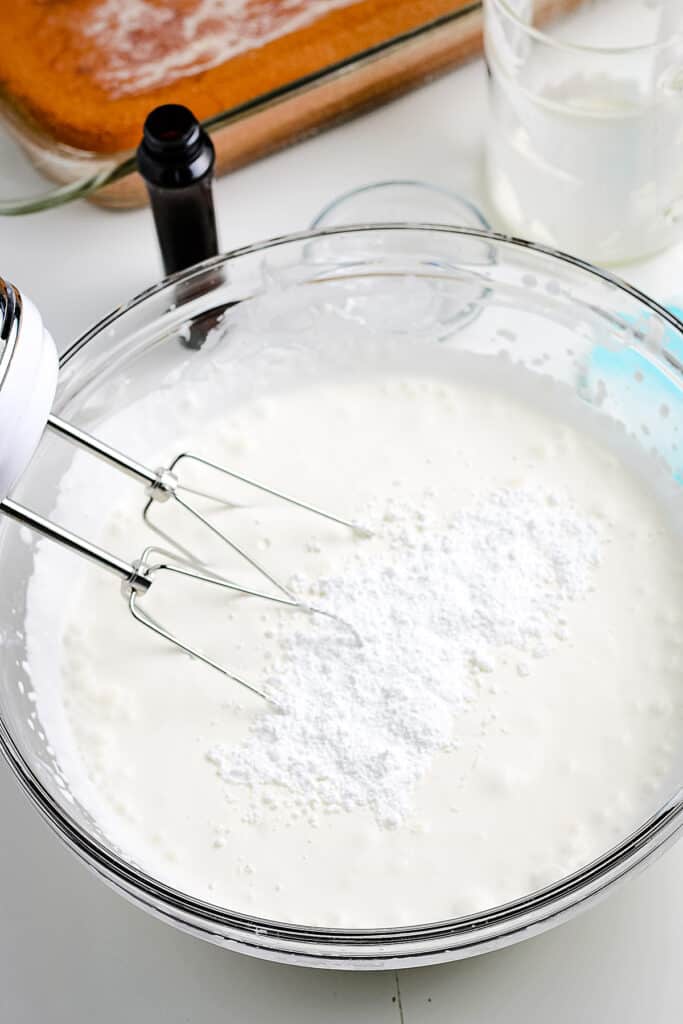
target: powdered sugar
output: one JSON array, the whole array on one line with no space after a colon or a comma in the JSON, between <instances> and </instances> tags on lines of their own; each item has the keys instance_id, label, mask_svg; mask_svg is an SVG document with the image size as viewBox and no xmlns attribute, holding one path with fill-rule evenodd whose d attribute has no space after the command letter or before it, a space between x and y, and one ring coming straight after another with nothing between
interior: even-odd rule
<instances>
[{"instance_id":1,"label":"powdered sugar","mask_svg":"<svg viewBox=\"0 0 683 1024\"><path fill-rule=\"evenodd\" d=\"M326 616L314 615L304 621L287 613L278 615L271 633L278 664L268 684L282 706L282 713L265 712L256 721L247 740L238 747L218 743L206 754L223 780L251 787L253 799L249 817L258 816L260 806L276 803L293 813L315 819L317 812L368 809L382 826L393 827L409 814L416 785L438 755L459 743L453 717L473 699L480 674L494 670L497 658L519 652L518 675L528 674L528 659L539 657L567 637L564 608L590 591L592 574L600 559L601 540L597 526L561 494L530 488L496 490L479 499L447 522L440 522L435 512L393 504L375 517L377 536L357 543L337 574L315 580L297 579L292 582L305 599L348 622L358 634Z\"/></svg>"},{"instance_id":2,"label":"powdered sugar","mask_svg":"<svg viewBox=\"0 0 683 1024\"><path fill-rule=\"evenodd\" d=\"M329 11L348 5L352 0L211 0L199 0L183 4L145 0L101 0L81 27L83 33L98 44L99 54L98 77L101 84L115 97L158 87L217 66L238 55L310 24Z\"/></svg>"}]
</instances>

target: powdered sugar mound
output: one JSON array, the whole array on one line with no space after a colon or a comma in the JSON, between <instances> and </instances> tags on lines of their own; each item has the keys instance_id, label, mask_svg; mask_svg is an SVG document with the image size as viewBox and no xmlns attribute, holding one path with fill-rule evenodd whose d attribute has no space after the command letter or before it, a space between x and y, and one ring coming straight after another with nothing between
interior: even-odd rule
<instances>
[{"instance_id":1,"label":"powdered sugar mound","mask_svg":"<svg viewBox=\"0 0 683 1024\"><path fill-rule=\"evenodd\" d=\"M353 0L194 0L181 4L165 0L101 0L82 23L83 34L98 44L98 79L113 97L130 94L169 84L177 80L215 67L240 54L304 27L330 11L350 4Z\"/></svg>"},{"instance_id":2,"label":"powdered sugar mound","mask_svg":"<svg viewBox=\"0 0 683 1024\"><path fill-rule=\"evenodd\" d=\"M294 580L305 600L338 617L280 615L276 629L279 663L269 684L283 711L260 715L242 746L217 745L207 755L225 782L252 787L251 820L259 802L282 805L296 815L367 808L381 825L395 826L409 813L415 788L437 755L457 745L453 715L476 696L476 675L495 668L497 654L510 648L539 658L565 635L565 605L582 597L590 590L592 572L599 563L601 540L595 525L575 509L565 496L534 489L495 490L445 524L423 510L392 506L382 515L374 539L357 543L338 575L314 580Z\"/></svg>"}]
</instances>

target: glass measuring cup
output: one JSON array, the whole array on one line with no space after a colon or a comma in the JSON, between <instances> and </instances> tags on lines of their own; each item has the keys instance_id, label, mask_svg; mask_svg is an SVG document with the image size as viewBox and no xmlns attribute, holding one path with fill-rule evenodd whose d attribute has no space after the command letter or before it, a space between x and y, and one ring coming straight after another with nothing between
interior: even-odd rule
<instances>
[{"instance_id":1,"label":"glass measuring cup","mask_svg":"<svg viewBox=\"0 0 683 1024\"><path fill-rule=\"evenodd\" d=\"M676 0L595 0L573 4L569 15L546 23L543 17L548 5L540 0L485 0L485 47L489 72L491 113L487 141L487 174L490 197L507 230L603 264L615 264L648 255L675 242L683 233L683 6Z\"/></svg>"}]
</instances>

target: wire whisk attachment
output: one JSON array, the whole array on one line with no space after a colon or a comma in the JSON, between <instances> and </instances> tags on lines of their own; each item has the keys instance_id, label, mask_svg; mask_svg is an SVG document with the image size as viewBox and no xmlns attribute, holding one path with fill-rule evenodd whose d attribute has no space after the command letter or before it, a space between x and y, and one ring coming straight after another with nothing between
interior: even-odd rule
<instances>
[{"instance_id":1,"label":"wire whisk attachment","mask_svg":"<svg viewBox=\"0 0 683 1024\"><path fill-rule=\"evenodd\" d=\"M169 466L154 471L50 412L57 381L57 360L55 346L36 308L0 277L0 513L85 558L119 577L132 618L162 639L264 699L276 703L266 693L168 629L153 616L144 605L144 599L159 578L183 579L249 598L260 599L311 614L331 615L302 601L264 565L198 508L192 498L208 498L228 508L235 506L215 494L183 481L180 469L189 462L235 480L363 536L370 536L370 530L187 451L176 456ZM11 492L30 462L46 429L143 484L147 499L141 512L146 522L187 558L150 545L137 559L127 562L12 500ZM157 503L173 501L184 513L233 551L276 589L272 594L228 580L200 560L152 522L149 514ZM342 623L361 643L352 625Z\"/></svg>"}]
</instances>

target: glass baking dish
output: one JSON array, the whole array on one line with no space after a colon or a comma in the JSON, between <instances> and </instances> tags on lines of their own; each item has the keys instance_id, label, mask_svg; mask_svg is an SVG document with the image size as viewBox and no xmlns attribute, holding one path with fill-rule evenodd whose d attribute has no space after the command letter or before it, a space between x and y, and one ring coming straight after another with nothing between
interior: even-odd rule
<instances>
[{"instance_id":1,"label":"glass baking dish","mask_svg":"<svg viewBox=\"0 0 683 1024\"><path fill-rule=\"evenodd\" d=\"M313 337L336 343L324 328L329 311L345 316L356 338L370 337L380 328L420 351L436 345L489 360L504 357L547 382L559 382L591 406L596 416L624 426L635 446L654 451L677 478L683 470L675 441L683 400L683 325L662 307L612 275L553 251L481 230L423 225L368 225L315 230L246 247L166 279L102 320L69 348L62 358L55 412L117 444L107 420L125 409L134 417L135 402L153 389L170 389L184 374L210 374L217 361L251 359L240 340L241 323L258 324L264 335L254 365L272 349L279 360L288 349L299 359ZM81 860L116 889L163 920L224 947L273 960L327 968L384 969L455 960L518 941L575 915L651 859L679 834L683 821L683 792L676 786L655 798L640 826L593 862L552 885L503 906L458 919L422 922L403 928L346 930L305 927L256 918L189 897L140 870L115 848L65 786L32 698L23 631L27 584L32 568L34 546L19 541L15 525L0 522L0 627L4 638L0 658L0 746L21 784L46 820ZM48 514L73 452L48 435L15 497ZM597 350L613 359L638 360L638 403L621 400L589 373ZM135 457L149 462L155 442L141 431ZM106 498L95 494L85 515L92 515ZM673 415L660 417L662 390ZM263 393L255 372L254 388Z\"/></svg>"},{"instance_id":2,"label":"glass baking dish","mask_svg":"<svg viewBox=\"0 0 683 1024\"><path fill-rule=\"evenodd\" d=\"M204 121L217 149L217 173L222 174L321 128L377 104L474 55L481 51L481 1L472 0L437 18L352 55L231 108L222 110ZM147 199L131 153L102 154L73 148L55 140L0 91L0 151L3 167L0 214L13 215L47 209L79 197L89 197L99 204L115 209L139 206Z\"/></svg>"}]
</instances>

